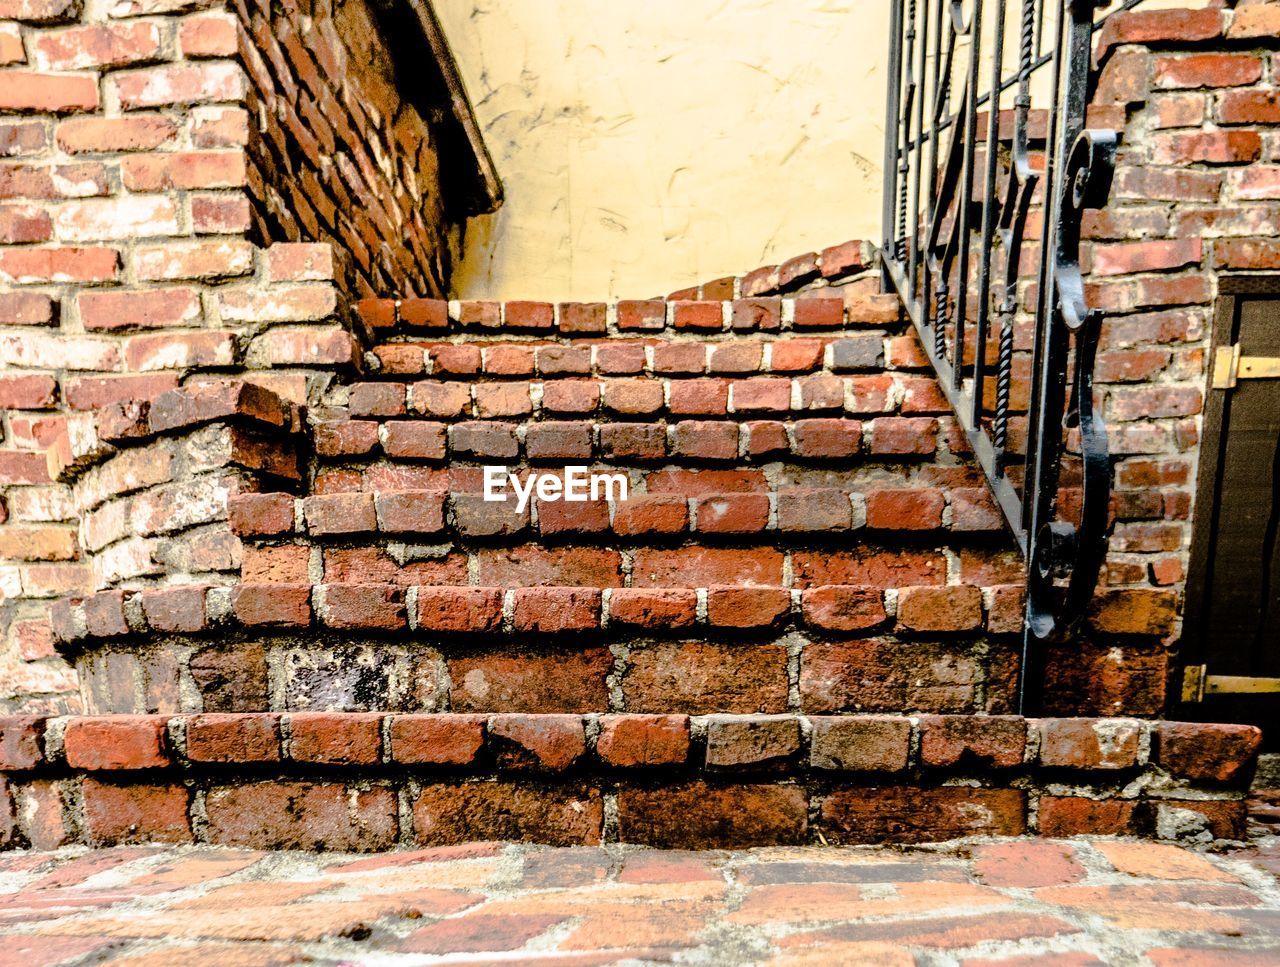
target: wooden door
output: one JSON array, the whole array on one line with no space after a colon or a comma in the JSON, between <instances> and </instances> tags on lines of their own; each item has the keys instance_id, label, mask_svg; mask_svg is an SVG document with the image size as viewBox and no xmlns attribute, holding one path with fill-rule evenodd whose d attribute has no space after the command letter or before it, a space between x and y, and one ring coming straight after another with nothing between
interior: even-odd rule
<instances>
[{"instance_id":1,"label":"wooden door","mask_svg":"<svg viewBox=\"0 0 1280 967\"><path fill-rule=\"evenodd\" d=\"M1280 726L1280 388L1280 278L1224 279L1215 315L1196 498L1182 652L1188 657L1182 699L1200 704L1199 717Z\"/></svg>"}]
</instances>

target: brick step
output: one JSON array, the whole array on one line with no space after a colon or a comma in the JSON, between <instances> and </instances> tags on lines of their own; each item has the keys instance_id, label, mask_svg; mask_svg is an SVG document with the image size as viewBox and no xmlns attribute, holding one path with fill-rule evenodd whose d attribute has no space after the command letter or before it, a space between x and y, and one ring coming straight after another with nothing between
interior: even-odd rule
<instances>
[{"instance_id":1,"label":"brick step","mask_svg":"<svg viewBox=\"0 0 1280 967\"><path fill-rule=\"evenodd\" d=\"M439 542L443 540L469 542L505 539L516 541L563 538L592 544L607 542L623 546L643 546L696 536L711 540L768 535L774 539L828 533L950 531L958 540L1003 532L1004 523L985 486L911 486L908 480L875 477L847 486L769 488L767 480L754 492L638 493L623 499L573 501L537 498L535 491L521 508L509 485L502 500L487 500L482 490L415 490L321 494L298 500L287 494L241 494L228 501L233 530L245 541L306 539L323 542L366 540L376 534L405 541ZM670 480L654 475L647 482ZM936 473L920 477L937 480Z\"/></svg>"},{"instance_id":2,"label":"brick step","mask_svg":"<svg viewBox=\"0 0 1280 967\"><path fill-rule=\"evenodd\" d=\"M405 418L381 420L335 420L313 424L315 453L324 463L317 478L322 486L333 475L332 463L361 464L376 458L392 463L462 466L480 464L515 466L526 460L533 465L597 462L616 468L670 462L680 466L794 463L803 466L815 462L842 467L871 464L910 465L932 458L967 455L967 445L950 418L885 416L862 421L848 416L824 416L805 413L780 419L684 418L632 420L577 418L445 422Z\"/></svg>"},{"instance_id":3,"label":"brick step","mask_svg":"<svg viewBox=\"0 0 1280 967\"><path fill-rule=\"evenodd\" d=\"M1261 733L1250 727L1112 719L1025 719L1013 716L799 716L338 714L246 714L17 717L0 719L0 760L8 846L197 841L229 846L361 850L499 838L574 845L608 841L695 848L795 843L928 842L969 835L1166 833L1199 824L1217 838L1240 838L1245 824L1244 790L1255 762Z\"/></svg>"},{"instance_id":4,"label":"brick step","mask_svg":"<svg viewBox=\"0 0 1280 967\"><path fill-rule=\"evenodd\" d=\"M887 325L899 320L899 307L893 296L880 293L877 279L868 276L848 284L812 290L802 296L754 295L737 298L678 298L580 303L474 300L449 301L425 298L377 298L358 301L354 308L365 327L382 343L412 334L443 334L553 336L576 338L663 333L773 333L790 331L839 330L848 327Z\"/></svg>"},{"instance_id":5,"label":"brick step","mask_svg":"<svg viewBox=\"0 0 1280 967\"><path fill-rule=\"evenodd\" d=\"M706 587L619 587L549 586L515 587L341 583L324 584L247 582L229 586L191 586L133 591L110 590L63 602L56 627L64 644L153 634L214 632L234 628L320 628L385 632L421 631L466 635L572 635L608 631L612 641L629 633L688 633L689 629L770 631L791 627L818 633L883 632L949 634L1014 633L1020 630L1021 585L917 585L889 588L854 585L831 585L805 588L729 585Z\"/></svg>"}]
</instances>

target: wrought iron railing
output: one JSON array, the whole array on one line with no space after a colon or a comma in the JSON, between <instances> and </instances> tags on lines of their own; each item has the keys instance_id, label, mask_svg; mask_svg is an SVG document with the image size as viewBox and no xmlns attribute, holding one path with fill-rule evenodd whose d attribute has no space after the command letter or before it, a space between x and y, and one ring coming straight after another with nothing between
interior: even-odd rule
<instances>
[{"instance_id":1,"label":"wrought iron railing","mask_svg":"<svg viewBox=\"0 0 1280 967\"><path fill-rule=\"evenodd\" d=\"M1093 32L1099 19L1097 0L1020 0L946 0L893 0L885 162L883 273L910 318L1027 562L1026 606L1019 697L1025 711L1036 705L1045 642L1069 637L1087 608L1105 556L1111 471L1106 432L1093 407L1092 373L1102 318L1087 302L1078 259L1082 213L1105 204L1110 188L1117 134L1086 128Z\"/></svg>"}]
</instances>

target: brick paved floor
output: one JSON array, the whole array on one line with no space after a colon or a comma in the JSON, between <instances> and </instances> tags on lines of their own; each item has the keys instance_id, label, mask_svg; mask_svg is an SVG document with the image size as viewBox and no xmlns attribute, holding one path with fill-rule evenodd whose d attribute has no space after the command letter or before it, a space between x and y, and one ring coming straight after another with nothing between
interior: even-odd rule
<instances>
[{"instance_id":1,"label":"brick paved floor","mask_svg":"<svg viewBox=\"0 0 1280 967\"><path fill-rule=\"evenodd\" d=\"M0 965L100 964L147 967L293 964L471 964L589 965L631 963L818 965L844 964L1086 967L1098 963L1164 967L1280 965L1280 838L1263 837L1251 849L1210 855L1166 845L1122 840L1063 841L995 840L918 850L791 848L701 854L632 849L556 849L490 844L364 857L294 853L268 854L207 848L119 848L94 852L18 853L0 856Z\"/></svg>"}]
</instances>

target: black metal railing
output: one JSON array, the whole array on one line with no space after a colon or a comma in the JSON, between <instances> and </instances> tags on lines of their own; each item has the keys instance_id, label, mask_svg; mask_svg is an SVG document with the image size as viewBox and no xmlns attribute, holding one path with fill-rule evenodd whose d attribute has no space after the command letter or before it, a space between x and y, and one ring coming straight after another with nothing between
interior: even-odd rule
<instances>
[{"instance_id":1,"label":"black metal railing","mask_svg":"<svg viewBox=\"0 0 1280 967\"><path fill-rule=\"evenodd\" d=\"M1093 407L1092 372L1102 318L1088 306L1078 261L1082 212L1106 204L1111 182L1117 134L1086 128L1093 32L1100 19L1097 0L1020 0L951 0L892 0L885 164L883 267L886 288L898 293L1027 563L1026 606L1019 697L1023 710L1035 710L1045 642L1068 638L1085 612L1105 557L1111 470L1105 429Z\"/></svg>"}]
</instances>

